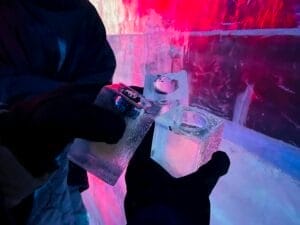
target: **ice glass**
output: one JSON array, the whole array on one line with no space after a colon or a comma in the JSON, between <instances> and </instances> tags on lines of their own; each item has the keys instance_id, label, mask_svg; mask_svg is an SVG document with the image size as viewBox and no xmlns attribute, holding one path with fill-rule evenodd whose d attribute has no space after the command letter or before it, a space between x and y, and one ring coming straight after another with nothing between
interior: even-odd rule
<instances>
[{"instance_id":1,"label":"ice glass","mask_svg":"<svg viewBox=\"0 0 300 225\"><path fill-rule=\"evenodd\" d=\"M183 70L175 73L155 74L156 75L148 74L145 76L144 89L143 95L148 99L156 102L161 105L161 114L167 111L176 106L181 105L188 105L189 101L189 97L188 80L186 71Z\"/></svg>"},{"instance_id":2,"label":"ice glass","mask_svg":"<svg viewBox=\"0 0 300 225\"><path fill-rule=\"evenodd\" d=\"M168 112L160 116L155 119L155 128L151 152L151 158L158 163L174 177L181 177L195 172L198 168L208 162L215 151L217 151L222 138L224 123L222 119L208 112L198 108L187 106L179 106L172 109Z\"/></svg>"},{"instance_id":3,"label":"ice glass","mask_svg":"<svg viewBox=\"0 0 300 225\"><path fill-rule=\"evenodd\" d=\"M70 160L87 170L109 184L114 185L124 170L127 166L130 159L146 134L151 125L154 121L154 118L159 111L159 107L150 101L147 100L135 90L123 84L114 84L103 87L96 99L95 104L121 115L125 119L126 125L126 129L122 137L117 144L107 144L103 142L92 142L81 139L76 139L72 145L68 155Z\"/></svg>"}]
</instances>

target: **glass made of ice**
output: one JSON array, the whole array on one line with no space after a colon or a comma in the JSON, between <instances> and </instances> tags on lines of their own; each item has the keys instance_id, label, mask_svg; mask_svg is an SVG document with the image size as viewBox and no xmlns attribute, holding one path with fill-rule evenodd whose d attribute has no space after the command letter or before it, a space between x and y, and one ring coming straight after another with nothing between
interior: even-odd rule
<instances>
[{"instance_id":1,"label":"glass made of ice","mask_svg":"<svg viewBox=\"0 0 300 225\"><path fill-rule=\"evenodd\" d=\"M215 151L217 151L222 138L224 123L222 119L212 114L198 108L192 107L179 106L156 118L154 135L152 145L151 158L159 164L174 177L180 177L185 176L194 172L201 166L208 162Z\"/></svg>"},{"instance_id":2,"label":"glass made of ice","mask_svg":"<svg viewBox=\"0 0 300 225\"><path fill-rule=\"evenodd\" d=\"M76 139L72 145L68 155L69 159L109 184L114 185L127 166L130 159L146 134L154 120L154 118L159 111L159 107L150 101L147 100L135 90L123 84L114 84L103 87L96 99L95 104L123 116L126 123L126 129L122 138L117 142L119 143L113 145L102 142L92 142L81 139Z\"/></svg>"},{"instance_id":3,"label":"glass made of ice","mask_svg":"<svg viewBox=\"0 0 300 225\"><path fill-rule=\"evenodd\" d=\"M188 80L186 71L183 70L175 73L155 74L156 75L148 74L145 76L144 89L143 93L146 98L158 103L162 106L162 110L161 114L166 112L172 108L179 105L188 105L189 101L189 97Z\"/></svg>"}]
</instances>

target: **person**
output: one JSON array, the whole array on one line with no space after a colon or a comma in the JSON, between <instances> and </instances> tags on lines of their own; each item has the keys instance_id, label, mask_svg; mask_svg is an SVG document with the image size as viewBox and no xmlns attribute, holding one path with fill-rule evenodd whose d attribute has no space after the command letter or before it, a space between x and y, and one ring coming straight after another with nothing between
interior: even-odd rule
<instances>
[{"instance_id":1,"label":"person","mask_svg":"<svg viewBox=\"0 0 300 225\"><path fill-rule=\"evenodd\" d=\"M215 152L209 162L202 166L195 172L186 176L178 178L173 177L157 163L150 158L151 145L154 131L153 125L129 163L125 176L127 191L124 203L124 207L127 221L127 225L137 225L141 224L146 225L209 225L210 219L210 203L209 196L216 184L219 178L227 173L230 165L230 160L228 156L225 152L219 151Z\"/></svg>"},{"instance_id":2,"label":"person","mask_svg":"<svg viewBox=\"0 0 300 225\"><path fill-rule=\"evenodd\" d=\"M86 173L74 164L68 162L65 147L76 137L97 141L104 141L108 143L116 143L121 137L126 127L123 119L93 104L94 99L101 88L105 85L111 83L116 64L115 58L111 48L108 43L104 26L95 8L86 0L3 0L0 4L0 95L1 107L5 107L8 112L2 114L0 119L1 135L1 152L14 161L33 180L45 177L47 181L32 186L31 192L18 197L14 204L9 204L9 211L12 212L14 223L21 224L87 224L86 220L82 218L82 223L76 218L70 219L73 213L77 212L79 216L84 217L83 206L78 193L88 188ZM6 208L5 192L3 186L8 185L3 181L0 194ZM73 196L76 202L68 201L67 196ZM48 216L47 212L52 214L53 220ZM2 165L3 171L8 166Z\"/></svg>"},{"instance_id":3,"label":"person","mask_svg":"<svg viewBox=\"0 0 300 225\"><path fill-rule=\"evenodd\" d=\"M10 105L38 95L56 90L61 87L72 86L76 89L76 93L84 94L85 97L92 96L92 102L96 91L97 93L100 87L110 82L116 65L114 55L106 39L106 35L104 26L94 7L86 0L56 0L52 1L46 0L13 0L11 1L1 1L0 8L1 15L0 28L0 91L1 89L0 102Z\"/></svg>"},{"instance_id":4,"label":"person","mask_svg":"<svg viewBox=\"0 0 300 225\"><path fill-rule=\"evenodd\" d=\"M75 137L80 137L96 141L103 141L114 144L121 136L125 128L124 120L92 104L100 88L104 85L110 83L115 67L115 61L113 53L107 41L104 27L94 7L86 0L2 0L0 6L0 102L9 110L0 116L1 136L1 153L13 162L16 168L10 172L25 173L31 179L39 181L30 187L31 191L21 189L22 195L18 197L15 192L7 212L7 193L4 188L11 179L2 179L0 197L1 215L13 214L6 221L15 224L32 224L36 225L65 224L88 224L81 210L80 200L76 205L68 198L72 196L78 200L78 184L81 191L87 188L86 184L80 184L86 177L76 170L76 176L66 176L71 167L74 175L74 165L67 167L66 152L62 149ZM126 176L128 192L125 202L126 215L128 220L128 224L146 224L145 217L157 214L162 209L174 216L174 207L177 203L170 204L163 196L166 190L172 190L170 185L165 186L171 179L161 170L157 170L157 166L148 160L139 160L145 156L145 151L138 151L129 165ZM147 174L152 173L158 176L162 185L155 188L154 176L150 180L150 190L147 186ZM184 186L185 180L181 178L178 182L177 194L185 190ZM150 133L139 149L149 149L149 142ZM155 196L153 204L149 205L149 199L146 194L150 191ZM7 164L1 164L3 170L8 173ZM218 176L214 176L209 184L213 185ZM190 179L194 182L186 187L192 186L197 179ZM144 170L140 162L146 162ZM51 130L51 137L46 133ZM75 177L80 177L79 184ZM73 217L74 212L79 216ZM139 187L139 178L142 185ZM17 185L13 182L8 185ZM208 195L205 191L205 200ZM42 178L46 177L46 183ZM12 177L12 173L7 174ZM205 205L210 202L205 201Z\"/></svg>"}]
</instances>

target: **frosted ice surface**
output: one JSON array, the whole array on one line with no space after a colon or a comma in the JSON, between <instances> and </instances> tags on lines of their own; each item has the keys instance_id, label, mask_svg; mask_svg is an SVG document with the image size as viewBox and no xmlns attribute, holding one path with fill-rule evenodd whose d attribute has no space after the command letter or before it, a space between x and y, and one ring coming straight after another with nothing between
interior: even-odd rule
<instances>
[{"instance_id":1,"label":"frosted ice surface","mask_svg":"<svg viewBox=\"0 0 300 225\"><path fill-rule=\"evenodd\" d=\"M156 93L164 95L175 92L178 88L178 81L174 79L170 79L170 78L166 76L158 75L154 82L154 89Z\"/></svg>"},{"instance_id":2,"label":"frosted ice surface","mask_svg":"<svg viewBox=\"0 0 300 225\"><path fill-rule=\"evenodd\" d=\"M299 225L300 217L300 176L299 172L300 160L300 151L296 148L240 126L234 126L230 123L226 123L224 134L224 138L218 149L226 152L229 156L231 161L231 165L228 173L219 180L210 197L211 203L211 225ZM111 186L96 177L89 175L90 189L83 193L84 202L89 213L90 225L115 225L126 224L123 206L123 203L126 191L126 187L123 173L115 186Z\"/></svg>"},{"instance_id":3,"label":"frosted ice surface","mask_svg":"<svg viewBox=\"0 0 300 225\"><path fill-rule=\"evenodd\" d=\"M154 135L152 144L151 157L169 172L173 177L181 177L196 171L200 166L206 163L210 159L212 154L216 151L221 140L223 128L223 120L203 110L192 107L187 107L179 106L166 113L161 116L156 118Z\"/></svg>"},{"instance_id":4,"label":"frosted ice surface","mask_svg":"<svg viewBox=\"0 0 300 225\"><path fill-rule=\"evenodd\" d=\"M89 225L126 225L126 220L124 212L123 204L126 191L125 179L124 177L125 173L123 173L114 186L109 185L102 180L92 174L88 174L89 182L89 189L82 193L83 200L89 215Z\"/></svg>"},{"instance_id":5,"label":"frosted ice surface","mask_svg":"<svg viewBox=\"0 0 300 225\"><path fill-rule=\"evenodd\" d=\"M234 109L233 119L232 120L237 123L241 125L246 125L246 122L249 109L251 102L251 98L253 97L254 91L254 85L252 84L249 85L248 84L244 92L238 95L236 101Z\"/></svg>"},{"instance_id":6,"label":"frosted ice surface","mask_svg":"<svg viewBox=\"0 0 300 225\"><path fill-rule=\"evenodd\" d=\"M210 197L212 209L211 214L211 224L214 225L254 225L300 225L300 181L283 172L278 168L264 160L255 154L251 153L250 151L227 140L223 140L220 148L230 156L231 162L230 170L227 175L221 178L212 193ZM275 142L268 142L269 146ZM300 159L298 154L298 161Z\"/></svg>"},{"instance_id":7,"label":"frosted ice surface","mask_svg":"<svg viewBox=\"0 0 300 225\"><path fill-rule=\"evenodd\" d=\"M146 134L154 120L154 118L159 111L159 107L149 102L136 91L121 84L114 84L103 88L96 99L96 104L124 116L126 127L125 131L121 139L114 145L101 142L92 142L81 139L76 139L72 145L68 156L70 160L79 165L109 184L114 185L125 169L130 159Z\"/></svg>"},{"instance_id":8,"label":"frosted ice surface","mask_svg":"<svg viewBox=\"0 0 300 225\"><path fill-rule=\"evenodd\" d=\"M169 102L176 102L176 101L182 105L188 105L189 101L189 95L188 80L186 71L181 71L172 73L156 74L148 74L145 76L144 89L143 93L146 98L155 101L165 104Z\"/></svg>"}]
</instances>

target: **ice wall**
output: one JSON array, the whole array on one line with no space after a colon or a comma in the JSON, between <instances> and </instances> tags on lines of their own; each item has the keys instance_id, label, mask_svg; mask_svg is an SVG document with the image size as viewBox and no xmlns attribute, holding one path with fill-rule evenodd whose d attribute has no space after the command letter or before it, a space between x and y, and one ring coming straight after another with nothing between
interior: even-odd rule
<instances>
[{"instance_id":1,"label":"ice wall","mask_svg":"<svg viewBox=\"0 0 300 225\"><path fill-rule=\"evenodd\" d=\"M139 33L143 33L149 31L149 25L153 30L153 24L157 24L158 18L154 19L154 17L161 17L160 22L164 29L174 29L180 31L197 31L201 30L228 29L289 28L293 28L299 26L299 10L300 0L203 0L205 1L191 0L187 1L181 0L113 0L109 1L103 0L91 0L97 8L105 23L110 34Z\"/></svg>"},{"instance_id":2,"label":"ice wall","mask_svg":"<svg viewBox=\"0 0 300 225\"><path fill-rule=\"evenodd\" d=\"M197 32L176 34L172 33L136 34L128 34L120 36L112 35L109 39L115 51L118 61L117 70L115 76L115 81L122 81L129 84L143 85L144 75L149 70L160 72L177 71L181 69L187 70L189 74L191 103L197 104L229 120L233 119L235 109L240 111L235 113L235 120L248 127L273 137L300 146L300 110L299 106L300 92L300 79L299 75L300 67L300 33L298 29L265 29L263 30L242 30ZM246 91L247 93L244 97L236 98ZM240 119L236 118L238 114Z\"/></svg>"},{"instance_id":3,"label":"ice wall","mask_svg":"<svg viewBox=\"0 0 300 225\"><path fill-rule=\"evenodd\" d=\"M143 85L144 76L150 70L160 72L168 72L183 69L188 70L191 89L190 95L192 103L196 104L230 120L238 115L244 118L234 119L248 127L273 137L295 145L300 146L300 104L300 98L300 43L300 0L241 0L235 1L231 0L189 1L178 0L174 1L146 0L93 0L106 25L110 41L116 55L118 64L115 76L115 81L122 81L128 84ZM249 86L253 87L252 94L245 98L238 98ZM239 108L239 113L233 113Z\"/></svg>"}]
</instances>

